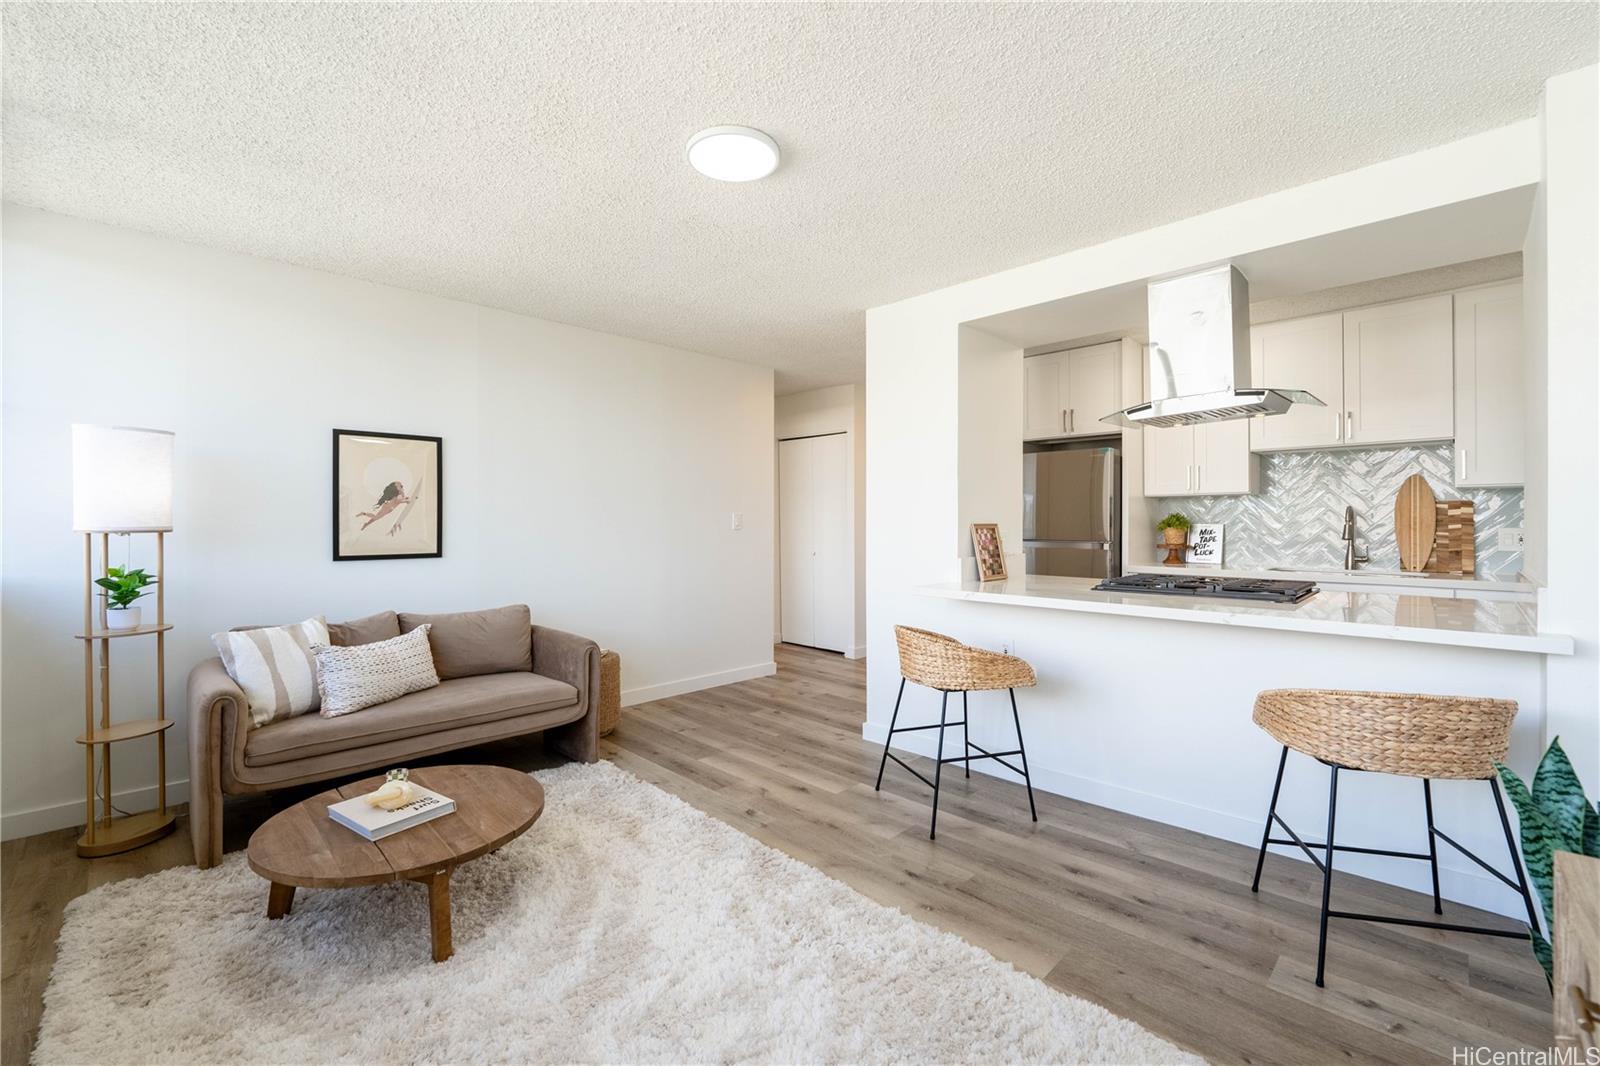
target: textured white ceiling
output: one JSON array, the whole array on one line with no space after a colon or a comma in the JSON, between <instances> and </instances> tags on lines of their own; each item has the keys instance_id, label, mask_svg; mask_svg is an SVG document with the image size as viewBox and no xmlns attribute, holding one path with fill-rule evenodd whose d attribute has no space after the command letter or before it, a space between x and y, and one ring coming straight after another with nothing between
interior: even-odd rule
<instances>
[{"instance_id":1,"label":"textured white ceiling","mask_svg":"<svg viewBox=\"0 0 1600 1066\"><path fill-rule=\"evenodd\" d=\"M1532 116L1543 78L1596 60L1596 7L1590 4L522 5L6 4L4 12L4 196L21 203L776 367L781 391L862 379L863 309ZM703 179L683 162L683 143L697 128L726 122L760 126L783 145L785 165L769 180L732 186Z\"/></svg>"}]
</instances>

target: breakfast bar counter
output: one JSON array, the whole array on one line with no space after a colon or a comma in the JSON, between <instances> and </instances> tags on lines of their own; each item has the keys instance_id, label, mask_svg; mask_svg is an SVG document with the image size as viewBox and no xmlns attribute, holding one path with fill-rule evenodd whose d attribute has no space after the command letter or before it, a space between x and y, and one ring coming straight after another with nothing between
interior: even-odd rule
<instances>
[{"instance_id":1,"label":"breakfast bar counter","mask_svg":"<svg viewBox=\"0 0 1600 1066\"><path fill-rule=\"evenodd\" d=\"M1027 575L991 582L966 581L917 587L918 594L940 598L1096 614L1118 615L1260 629L1271 629L1551 655L1572 655L1573 642L1570 636L1538 632L1535 605L1524 602L1323 590L1298 603L1267 603L1201 596L1095 591L1096 579Z\"/></svg>"}]
</instances>

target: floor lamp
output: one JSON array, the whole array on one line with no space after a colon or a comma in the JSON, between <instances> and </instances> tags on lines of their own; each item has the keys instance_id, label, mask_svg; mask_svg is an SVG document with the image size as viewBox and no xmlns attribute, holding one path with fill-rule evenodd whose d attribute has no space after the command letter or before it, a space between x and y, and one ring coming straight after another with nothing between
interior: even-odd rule
<instances>
[{"instance_id":1,"label":"floor lamp","mask_svg":"<svg viewBox=\"0 0 1600 1066\"><path fill-rule=\"evenodd\" d=\"M73 529L83 536L84 593L82 631L76 635L84 647L85 731L75 739L85 750L85 829L76 846L79 856L100 857L133 849L172 832L176 815L167 808L165 731L174 723L165 714L165 635L171 628L165 617L164 535L172 529L173 433L157 430L75 424L72 428L73 480ZM99 543L99 574L109 576L111 535L155 534L155 621L133 626L111 626L104 595L96 608L95 541ZM110 654L113 640L154 639L156 689L152 716L113 721L111 711ZM155 738L157 762L157 808L129 815L116 810L112 801L112 746L150 736ZM98 652L98 687L94 663Z\"/></svg>"}]
</instances>

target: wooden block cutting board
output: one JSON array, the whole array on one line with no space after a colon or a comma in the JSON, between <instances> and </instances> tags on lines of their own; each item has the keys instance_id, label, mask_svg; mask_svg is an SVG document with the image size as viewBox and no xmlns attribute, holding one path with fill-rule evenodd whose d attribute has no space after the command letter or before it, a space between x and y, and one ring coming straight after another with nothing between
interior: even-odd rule
<instances>
[{"instance_id":1,"label":"wooden block cutting board","mask_svg":"<svg viewBox=\"0 0 1600 1066\"><path fill-rule=\"evenodd\" d=\"M1426 566L1428 572L1468 575L1475 573L1475 507L1471 500L1436 501L1436 531L1432 554Z\"/></svg>"},{"instance_id":2,"label":"wooden block cutting board","mask_svg":"<svg viewBox=\"0 0 1600 1066\"><path fill-rule=\"evenodd\" d=\"M1434 548L1437 518L1436 513L1436 499L1432 490L1421 474L1412 474L1402 485L1397 495L1395 505L1395 527L1402 569L1411 572L1423 571Z\"/></svg>"}]
</instances>

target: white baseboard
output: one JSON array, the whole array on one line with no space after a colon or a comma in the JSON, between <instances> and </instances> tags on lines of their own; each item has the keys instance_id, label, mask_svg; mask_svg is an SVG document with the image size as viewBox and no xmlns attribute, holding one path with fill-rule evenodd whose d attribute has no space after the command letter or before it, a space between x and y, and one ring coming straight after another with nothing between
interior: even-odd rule
<instances>
[{"instance_id":1,"label":"white baseboard","mask_svg":"<svg viewBox=\"0 0 1600 1066\"><path fill-rule=\"evenodd\" d=\"M1245 817L1108 782L1034 765L1030 767L1033 788L1043 791L1258 849L1266 810L1258 816ZM1519 897L1499 882L1473 868L1451 865L1452 852L1442 848L1439 861L1441 897L1522 920L1526 913ZM1425 864L1354 855L1340 857L1335 869L1424 893L1431 893L1430 869ZM935 745L931 730L896 742L893 748L933 758ZM971 767L982 773L1020 784L1021 777L986 760ZM888 726L868 721L862 726L863 739L882 746ZM1270 855L1310 863L1299 849L1274 847Z\"/></svg>"},{"instance_id":2,"label":"white baseboard","mask_svg":"<svg viewBox=\"0 0 1600 1066\"><path fill-rule=\"evenodd\" d=\"M761 677L771 676L777 673L775 660L753 665L626 690L621 693L621 705L626 707Z\"/></svg>"},{"instance_id":3,"label":"white baseboard","mask_svg":"<svg viewBox=\"0 0 1600 1066\"><path fill-rule=\"evenodd\" d=\"M846 659L857 660L865 658L867 651L866 645L862 644L853 647L847 650L844 654Z\"/></svg>"},{"instance_id":4,"label":"white baseboard","mask_svg":"<svg viewBox=\"0 0 1600 1066\"><path fill-rule=\"evenodd\" d=\"M85 807L82 798L70 802L13 812L7 812L0 816L0 839L8 840L66 828L77 828L84 824ZM153 809L157 806L157 788L153 785L113 793L115 806L127 811L140 812ZM187 802L189 782L185 780L168 783L167 800L169 807Z\"/></svg>"}]
</instances>

